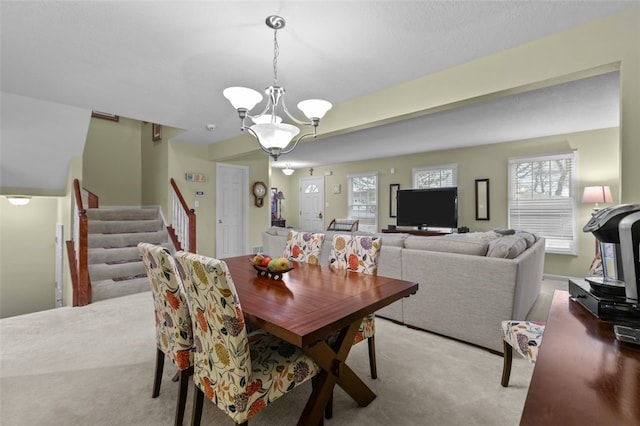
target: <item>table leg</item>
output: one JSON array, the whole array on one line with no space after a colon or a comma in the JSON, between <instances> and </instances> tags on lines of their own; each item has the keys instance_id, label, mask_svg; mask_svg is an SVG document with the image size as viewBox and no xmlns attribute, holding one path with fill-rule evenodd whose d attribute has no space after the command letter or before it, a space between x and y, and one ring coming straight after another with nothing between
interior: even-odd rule
<instances>
[{"instance_id":1,"label":"table leg","mask_svg":"<svg viewBox=\"0 0 640 426\"><path fill-rule=\"evenodd\" d=\"M333 348L325 341L318 342L309 347L302 349L319 364L322 370L317 377L316 384L299 420L298 425L321 424L324 408L328 403L336 383L341 387L361 406L367 406L376 396L345 362L351 348L358 329L362 321L358 320L342 330L335 343Z\"/></svg>"}]
</instances>

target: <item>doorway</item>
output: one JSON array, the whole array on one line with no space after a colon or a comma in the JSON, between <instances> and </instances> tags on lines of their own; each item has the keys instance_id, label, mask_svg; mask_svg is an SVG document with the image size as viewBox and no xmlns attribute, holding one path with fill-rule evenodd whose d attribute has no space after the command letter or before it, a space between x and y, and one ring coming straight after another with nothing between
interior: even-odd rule
<instances>
[{"instance_id":1,"label":"doorway","mask_svg":"<svg viewBox=\"0 0 640 426\"><path fill-rule=\"evenodd\" d=\"M248 167L220 163L216 163L216 258L222 258L238 256L249 252L248 233L248 180L249 172Z\"/></svg>"},{"instance_id":2,"label":"doorway","mask_svg":"<svg viewBox=\"0 0 640 426\"><path fill-rule=\"evenodd\" d=\"M300 228L304 230L313 231L317 231L324 230L324 176L319 177L306 177L300 179L300 195L299 199L300 215Z\"/></svg>"}]
</instances>

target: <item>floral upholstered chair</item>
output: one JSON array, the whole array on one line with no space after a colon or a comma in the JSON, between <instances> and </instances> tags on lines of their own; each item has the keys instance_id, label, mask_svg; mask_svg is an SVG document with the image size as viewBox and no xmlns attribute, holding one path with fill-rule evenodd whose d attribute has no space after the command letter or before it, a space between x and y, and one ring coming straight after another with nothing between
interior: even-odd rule
<instances>
[{"instance_id":1,"label":"floral upholstered chair","mask_svg":"<svg viewBox=\"0 0 640 426\"><path fill-rule=\"evenodd\" d=\"M312 264L319 264L323 242L325 235L322 233L312 233L306 232L290 231L288 235L283 256L288 259L294 261Z\"/></svg>"},{"instance_id":2,"label":"floral upholstered chair","mask_svg":"<svg viewBox=\"0 0 640 426\"><path fill-rule=\"evenodd\" d=\"M187 303L180 279L176 272L174 259L167 248L146 243L140 243L138 247L150 282L154 302L156 339L157 346L155 376L152 394L153 399L159 396L165 355L176 365L180 372L179 379L179 389L175 420L175 425L181 425L183 420L188 388L188 380L193 371L193 344L192 325Z\"/></svg>"},{"instance_id":3,"label":"floral upholstered chair","mask_svg":"<svg viewBox=\"0 0 640 426\"><path fill-rule=\"evenodd\" d=\"M501 383L502 387L507 387L509 382L512 360L512 348L515 348L518 353L532 363L536 362L538 351L541 345L545 327L544 322L518 321L508 320L510 321L502 321L501 326L501 332L503 340L504 355L503 368Z\"/></svg>"},{"instance_id":4,"label":"floral upholstered chair","mask_svg":"<svg viewBox=\"0 0 640 426\"><path fill-rule=\"evenodd\" d=\"M333 239L333 243L329 262L332 267L342 270L350 270L361 273L368 274L377 275L378 262L382 241L379 237L364 236L358 235L354 236L345 234L336 234ZM367 339L368 343L370 365L371 375L373 379L377 379L377 373L375 353L375 319L374 314L369 314L363 320L362 324L355 337L354 344L355 344Z\"/></svg>"},{"instance_id":5,"label":"floral upholstered chair","mask_svg":"<svg viewBox=\"0 0 640 426\"><path fill-rule=\"evenodd\" d=\"M215 404L238 424L243 424L273 401L315 376L319 371L318 365L298 348L262 330L247 333L243 311L233 281L226 264L222 261L195 254L180 251L175 254L179 272L182 277L192 318L195 345L194 362L194 400L192 424L198 425L200 421L204 396Z\"/></svg>"}]
</instances>

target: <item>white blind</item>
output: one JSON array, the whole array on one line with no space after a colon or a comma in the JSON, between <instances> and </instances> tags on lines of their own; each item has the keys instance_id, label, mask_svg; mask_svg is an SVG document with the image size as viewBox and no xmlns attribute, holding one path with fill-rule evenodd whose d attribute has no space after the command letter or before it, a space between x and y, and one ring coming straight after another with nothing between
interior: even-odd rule
<instances>
[{"instance_id":1,"label":"white blind","mask_svg":"<svg viewBox=\"0 0 640 426\"><path fill-rule=\"evenodd\" d=\"M577 254L576 209L577 153L575 152L524 158L514 158L509 160L509 228L530 231L538 234L546 239L546 251L551 253L570 254Z\"/></svg>"},{"instance_id":2,"label":"white blind","mask_svg":"<svg viewBox=\"0 0 640 426\"><path fill-rule=\"evenodd\" d=\"M414 189L431 188L454 187L457 186L457 164L450 164L448 165L433 166L416 168L412 169L413 181L413 185Z\"/></svg>"},{"instance_id":3,"label":"white blind","mask_svg":"<svg viewBox=\"0 0 640 426\"><path fill-rule=\"evenodd\" d=\"M371 232L377 232L377 203L378 185L376 172L370 173L348 175L348 214L350 219L359 219L359 230Z\"/></svg>"}]
</instances>

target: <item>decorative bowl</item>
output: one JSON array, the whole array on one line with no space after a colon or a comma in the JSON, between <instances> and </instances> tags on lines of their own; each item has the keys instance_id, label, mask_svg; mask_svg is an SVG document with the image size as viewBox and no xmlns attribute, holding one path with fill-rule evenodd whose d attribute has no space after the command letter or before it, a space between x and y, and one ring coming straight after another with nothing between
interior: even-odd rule
<instances>
[{"instance_id":1,"label":"decorative bowl","mask_svg":"<svg viewBox=\"0 0 640 426\"><path fill-rule=\"evenodd\" d=\"M272 270L267 267L256 265L252 263L252 258L249 258L249 261L257 272L257 276L265 276L268 278L275 280L281 280L283 275L288 272L295 268L291 267L283 270Z\"/></svg>"}]
</instances>

